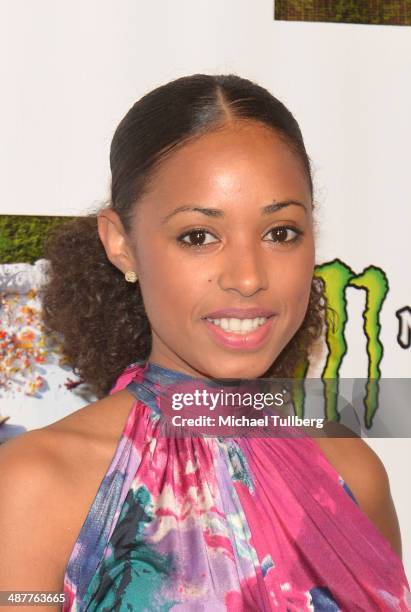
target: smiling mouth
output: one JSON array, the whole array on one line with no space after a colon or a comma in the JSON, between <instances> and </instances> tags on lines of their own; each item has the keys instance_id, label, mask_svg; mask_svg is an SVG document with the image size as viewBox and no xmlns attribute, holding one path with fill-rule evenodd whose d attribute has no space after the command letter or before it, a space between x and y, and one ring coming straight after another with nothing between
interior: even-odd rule
<instances>
[{"instance_id":1,"label":"smiling mouth","mask_svg":"<svg viewBox=\"0 0 411 612\"><path fill-rule=\"evenodd\" d=\"M232 317L226 318L213 319L207 317L206 320L226 332L242 335L246 335L254 332L262 326L266 324L268 320L272 318L275 315L271 315L266 317L243 318L241 319Z\"/></svg>"}]
</instances>

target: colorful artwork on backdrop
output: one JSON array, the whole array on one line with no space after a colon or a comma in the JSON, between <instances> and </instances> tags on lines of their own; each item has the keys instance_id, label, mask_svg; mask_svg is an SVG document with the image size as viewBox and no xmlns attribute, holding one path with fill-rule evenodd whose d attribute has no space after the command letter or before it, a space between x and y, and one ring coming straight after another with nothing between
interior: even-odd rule
<instances>
[{"instance_id":1,"label":"colorful artwork on backdrop","mask_svg":"<svg viewBox=\"0 0 411 612\"><path fill-rule=\"evenodd\" d=\"M48 261L39 259L34 265L28 264L6 264L0 265L0 396L22 393L28 396L42 398L48 387L43 366L47 363L56 363L63 368L67 363L60 349L61 339L46 332L41 317L41 300L38 293L39 285L34 280L40 268L45 271ZM25 292L23 287L18 287L19 279L32 281ZM66 384L68 388L71 382L69 378ZM41 274L46 281L46 273Z\"/></svg>"},{"instance_id":2,"label":"colorful artwork on backdrop","mask_svg":"<svg viewBox=\"0 0 411 612\"><path fill-rule=\"evenodd\" d=\"M38 291L46 279L48 262L42 258L44 239L53 227L67 221L68 217L4 215L0 217L0 397L7 393L13 394L21 392L26 395L41 398L48 387L42 366L51 361L57 361L60 366L67 365L61 353L59 338L46 334L40 316L41 307Z\"/></svg>"},{"instance_id":3,"label":"colorful artwork on backdrop","mask_svg":"<svg viewBox=\"0 0 411 612\"><path fill-rule=\"evenodd\" d=\"M411 0L308 0L274 0L274 20L343 23L377 25L411 25Z\"/></svg>"}]
</instances>

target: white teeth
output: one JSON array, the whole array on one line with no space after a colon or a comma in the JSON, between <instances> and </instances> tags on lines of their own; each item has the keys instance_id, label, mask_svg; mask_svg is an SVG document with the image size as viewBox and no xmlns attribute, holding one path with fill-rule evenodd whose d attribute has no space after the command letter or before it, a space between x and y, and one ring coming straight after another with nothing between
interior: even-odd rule
<instances>
[{"instance_id":1,"label":"white teeth","mask_svg":"<svg viewBox=\"0 0 411 612\"><path fill-rule=\"evenodd\" d=\"M253 319L224 318L218 319L214 319L208 318L207 320L220 327L226 331L243 334L251 332L256 330L260 326L264 324L268 319L264 317L257 317Z\"/></svg>"}]
</instances>

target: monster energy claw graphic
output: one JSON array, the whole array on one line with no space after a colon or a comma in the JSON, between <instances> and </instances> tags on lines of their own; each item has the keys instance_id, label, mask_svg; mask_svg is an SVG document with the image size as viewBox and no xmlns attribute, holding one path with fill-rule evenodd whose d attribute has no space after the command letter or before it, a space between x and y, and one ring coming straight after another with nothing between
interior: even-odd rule
<instances>
[{"instance_id":1,"label":"monster energy claw graphic","mask_svg":"<svg viewBox=\"0 0 411 612\"><path fill-rule=\"evenodd\" d=\"M347 351L347 345L345 335L346 325L348 318L347 308L346 289L352 287L365 291L365 307L363 311L363 324L362 328L365 335L368 364L367 379L364 402L365 413L364 420L367 428L372 427L372 420L378 405L378 381L381 376L380 365L383 355L383 346L380 340L381 325L380 321L381 309L389 289L388 279L383 270L375 266L369 266L357 275L348 265L338 259L316 267L315 276L319 277L324 282L324 296L327 302L326 319L326 341L328 353L325 365L321 377L325 382L325 417L330 420L339 420L339 415L337 410L338 388L338 380L342 363Z\"/></svg>"}]
</instances>

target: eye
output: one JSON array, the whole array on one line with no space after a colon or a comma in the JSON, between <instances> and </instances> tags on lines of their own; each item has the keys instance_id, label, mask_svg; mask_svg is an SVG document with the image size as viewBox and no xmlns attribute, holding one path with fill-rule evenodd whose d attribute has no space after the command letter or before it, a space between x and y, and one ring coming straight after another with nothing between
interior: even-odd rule
<instances>
[{"instance_id":1,"label":"eye","mask_svg":"<svg viewBox=\"0 0 411 612\"><path fill-rule=\"evenodd\" d=\"M289 244L294 243L301 239L303 232L295 227L289 226L277 226L270 229L265 236L272 234L273 238L269 239L269 241ZM287 239L287 234L289 237L289 232L294 232L295 236Z\"/></svg>"},{"instance_id":2,"label":"eye","mask_svg":"<svg viewBox=\"0 0 411 612\"><path fill-rule=\"evenodd\" d=\"M177 240L178 240L181 246L194 247L201 247L216 241L211 240L207 240L206 236L214 236L211 233L203 228L196 228L179 236ZM189 237L189 240L185 240L185 238Z\"/></svg>"}]
</instances>

